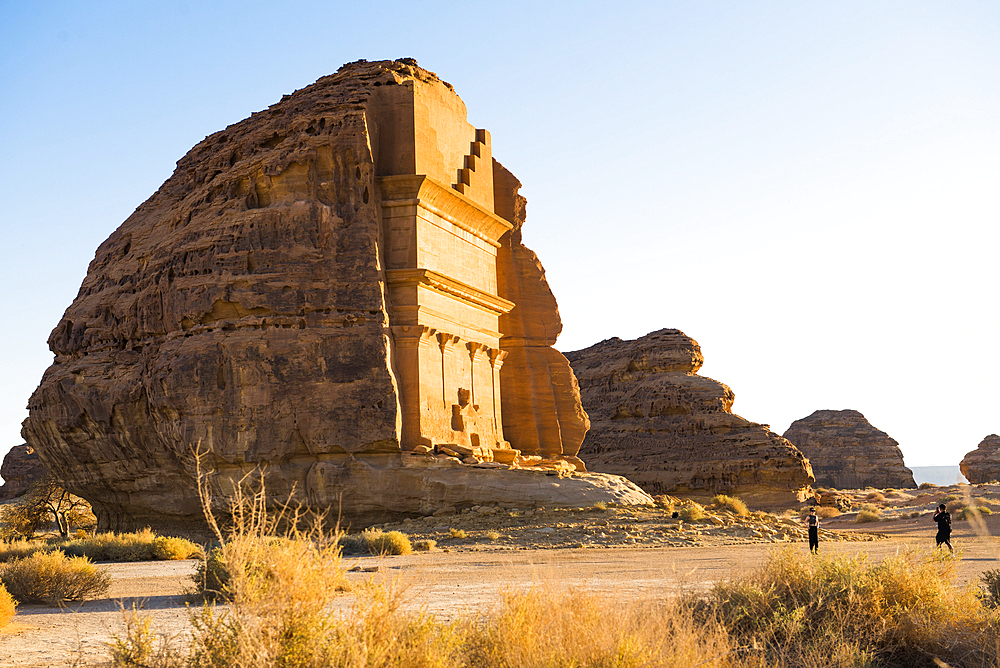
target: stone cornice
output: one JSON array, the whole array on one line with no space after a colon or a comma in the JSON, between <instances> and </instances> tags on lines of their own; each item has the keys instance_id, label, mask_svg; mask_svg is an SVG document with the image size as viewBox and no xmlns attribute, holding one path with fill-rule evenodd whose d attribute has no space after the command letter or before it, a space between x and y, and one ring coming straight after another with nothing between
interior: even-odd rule
<instances>
[{"instance_id":1,"label":"stone cornice","mask_svg":"<svg viewBox=\"0 0 1000 668\"><path fill-rule=\"evenodd\" d=\"M383 207L396 207L414 205L421 206L465 231L495 247L500 247L498 242L502 235L513 228L512 224L492 212L488 211L463 194L429 177L422 175L383 176L377 179L381 190Z\"/></svg>"},{"instance_id":2,"label":"stone cornice","mask_svg":"<svg viewBox=\"0 0 1000 668\"><path fill-rule=\"evenodd\" d=\"M429 288L499 315L508 312L514 307L514 303L500 297L481 290L458 280L428 269L394 269L386 270L387 285L396 286L408 284L417 285L423 285Z\"/></svg>"}]
</instances>

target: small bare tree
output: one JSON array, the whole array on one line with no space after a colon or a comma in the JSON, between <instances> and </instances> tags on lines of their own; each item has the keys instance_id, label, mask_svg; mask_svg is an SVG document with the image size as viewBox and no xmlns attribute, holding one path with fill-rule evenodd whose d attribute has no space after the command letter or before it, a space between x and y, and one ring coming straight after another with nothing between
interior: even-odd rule
<instances>
[{"instance_id":1,"label":"small bare tree","mask_svg":"<svg viewBox=\"0 0 1000 668\"><path fill-rule=\"evenodd\" d=\"M61 487L54 477L48 475L32 485L28 492L17 503L10 505L4 515L4 521L10 531L31 539L40 527L47 522L53 522L62 538L67 540L71 526L92 522L93 514L89 503Z\"/></svg>"}]
</instances>

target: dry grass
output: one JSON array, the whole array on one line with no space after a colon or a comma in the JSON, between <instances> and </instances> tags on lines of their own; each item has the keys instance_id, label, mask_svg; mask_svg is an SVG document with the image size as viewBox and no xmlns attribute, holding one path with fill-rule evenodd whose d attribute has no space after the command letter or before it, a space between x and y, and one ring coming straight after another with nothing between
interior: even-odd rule
<instances>
[{"instance_id":1,"label":"dry grass","mask_svg":"<svg viewBox=\"0 0 1000 668\"><path fill-rule=\"evenodd\" d=\"M63 552L37 552L29 556L0 565L0 581L14 599L22 603L45 603L53 605L72 600L81 600L90 596L106 593L110 585L110 575L94 566L86 557L67 557Z\"/></svg>"},{"instance_id":2,"label":"dry grass","mask_svg":"<svg viewBox=\"0 0 1000 668\"><path fill-rule=\"evenodd\" d=\"M684 506L679 512L679 518L687 522L696 522L704 518L706 514L703 507L696 502L690 501L688 505Z\"/></svg>"},{"instance_id":3,"label":"dry grass","mask_svg":"<svg viewBox=\"0 0 1000 668\"><path fill-rule=\"evenodd\" d=\"M0 628L8 625L16 613L16 609L17 603L4 586L0 583Z\"/></svg>"},{"instance_id":4,"label":"dry grass","mask_svg":"<svg viewBox=\"0 0 1000 668\"><path fill-rule=\"evenodd\" d=\"M737 497L732 497L723 494L719 494L712 498L712 505L719 510L727 510L738 516L743 517L749 515L749 510L745 502Z\"/></svg>"},{"instance_id":5,"label":"dry grass","mask_svg":"<svg viewBox=\"0 0 1000 668\"><path fill-rule=\"evenodd\" d=\"M84 556L93 561L110 561L117 562L186 559L202 557L201 547L183 538L160 536L148 528L138 532L124 533L109 532L88 536L84 532L83 536L69 540L33 541L20 540L0 543L0 562L23 558L32 554L59 551L72 556Z\"/></svg>"},{"instance_id":6,"label":"dry grass","mask_svg":"<svg viewBox=\"0 0 1000 668\"><path fill-rule=\"evenodd\" d=\"M842 514L840 510L835 507L831 506L821 506L816 508L816 512L818 516L822 519L828 519L840 516Z\"/></svg>"},{"instance_id":7,"label":"dry grass","mask_svg":"<svg viewBox=\"0 0 1000 668\"><path fill-rule=\"evenodd\" d=\"M437 543L435 540L429 539L422 540L418 540L413 542L412 547L414 551L432 551L436 549Z\"/></svg>"},{"instance_id":8,"label":"dry grass","mask_svg":"<svg viewBox=\"0 0 1000 668\"><path fill-rule=\"evenodd\" d=\"M863 556L828 558L820 557L806 558L792 551L776 552L762 569L739 581L717 585L713 593L719 615L728 629L743 642L763 647L764 659L777 665L823 665L905 667L931 664L930 658L935 656L950 664L971 667L995 666L1000 657L997 614L982 605L973 589L953 587L953 562L909 554L870 564Z\"/></svg>"},{"instance_id":9,"label":"dry grass","mask_svg":"<svg viewBox=\"0 0 1000 668\"><path fill-rule=\"evenodd\" d=\"M384 532L378 529L367 529L357 534L339 536L339 544L344 554L395 555L404 555L409 554L414 550L408 537L404 533L397 531Z\"/></svg>"},{"instance_id":10,"label":"dry grass","mask_svg":"<svg viewBox=\"0 0 1000 668\"><path fill-rule=\"evenodd\" d=\"M875 503L883 503L887 500L883 493L876 491L866 493L865 500Z\"/></svg>"},{"instance_id":11,"label":"dry grass","mask_svg":"<svg viewBox=\"0 0 1000 668\"><path fill-rule=\"evenodd\" d=\"M726 659L732 648L725 629L715 620L697 620L691 603L674 600L670 602L627 604L580 590L542 586L526 592L506 591L496 609L466 631L464 662L449 664L456 666L511 668L592 667L640 668L646 666L731 666Z\"/></svg>"},{"instance_id":12,"label":"dry grass","mask_svg":"<svg viewBox=\"0 0 1000 668\"><path fill-rule=\"evenodd\" d=\"M865 509L858 512L855 521L858 523L871 523L880 521L883 519L883 515L878 510L869 510Z\"/></svg>"}]
</instances>

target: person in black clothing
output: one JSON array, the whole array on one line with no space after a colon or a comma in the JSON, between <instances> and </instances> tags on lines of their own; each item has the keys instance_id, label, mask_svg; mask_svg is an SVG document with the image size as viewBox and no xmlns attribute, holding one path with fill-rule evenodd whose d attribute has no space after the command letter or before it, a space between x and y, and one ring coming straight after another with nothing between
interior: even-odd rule
<instances>
[{"instance_id":1,"label":"person in black clothing","mask_svg":"<svg viewBox=\"0 0 1000 668\"><path fill-rule=\"evenodd\" d=\"M951 519L950 514L947 510L945 504L940 504L937 511L933 516L934 521L937 522L938 528L936 538L936 547L940 547L942 543L946 545L950 551L954 551L950 542L951 528Z\"/></svg>"},{"instance_id":2,"label":"person in black clothing","mask_svg":"<svg viewBox=\"0 0 1000 668\"><path fill-rule=\"evenodd\" d=\"M818 553L818 535L819 519L815 507L811 507L809 513L806 518L805 522L808 528L809 549L812 552Z\"/></svg>"}]
</instances>

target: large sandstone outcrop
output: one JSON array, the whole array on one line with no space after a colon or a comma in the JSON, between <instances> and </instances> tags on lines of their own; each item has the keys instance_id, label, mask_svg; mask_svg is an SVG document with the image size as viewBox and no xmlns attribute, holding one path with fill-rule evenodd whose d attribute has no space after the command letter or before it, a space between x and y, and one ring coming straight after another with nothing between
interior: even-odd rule
<instances>
[{"instance_id":1,"label":"large sandstone outcrop","mask_svg":"<svg viewBox=\"0 0 1000 668\"><path fill-rule=\"evenodd\" d=\"M56 359L31 399L23 434L67 488L91 501L103 528L198 519L192 447L201 446L223 499L230 484L255 466L267 466L270 493L330 508L355 525L433 509L435 505L532 504L540 501L649 500L634 484L586 474L577 453L588 425L569 363L551 346L562 325L538 258L520 243L526 208L516 178L492 158L490 134L469 124L461 98L437 76L407 60L353 63L201 142L179 161L175 172L98 250L79 293L48 341ZM507 476L510 465L536 471Z\"/></svg>"},{"instance_id":2,"label":"large sandstone outcrop","mask_svg":"<svg viewBox=\"0 0 1000 668\"><path fill-rule=\"evenodd\" d=\"M677 329L663 329L629 342L615 337L579 351L566 353L580 384L583 404L592 421L580 453L592 470L624 475L652 494L712 494L732 491L748 497L783 497L803 496L813 479L809 464L795 447L763 426L730 413L735 394L725 384L696 375L704 360L698 343Z\"/></svg>"},{"instance_id":3,"label":"large sandstone outcrop","mask_svg":"<svg viewBox=\"0 0 1000 668\"><path fill-rule=\"evenodd\" d=\"M971 484L983 484L996 480L1000 480L1000 437L996 434L990 434L981 441L976 450L967 453L959 465L962 474Z\"/></svg>"},{"instance_id":4,"label":"large sandstone outcrop","mask_svg":"<svg viewBox=\"0 0 1000 668\"><path fill-rule=\"evenodd\" d=\"M0 499L8 499L20 496L27 492L34 483L42 479L46 474L46 470L35 450L26 444L15 446L6 454L0 467L0 476L5 481L0 490Z\"/></svg>"},{"instance_id":5,"label":"large sandstone outcrop","mask_svg":"<svg viewBox=\"0 0 1000 668\"><path fill-rule=\"evenodd\" d=\"M868 487L885 488L915 488L916 484L911 471L905 467L902 453L896 441L870 424L860 412L853 410L818 410L809 416L793 422L783 436L798 447L810 461L816 478L816 485L841 489L852 489Z\"/></svg>"}]
</instances>

